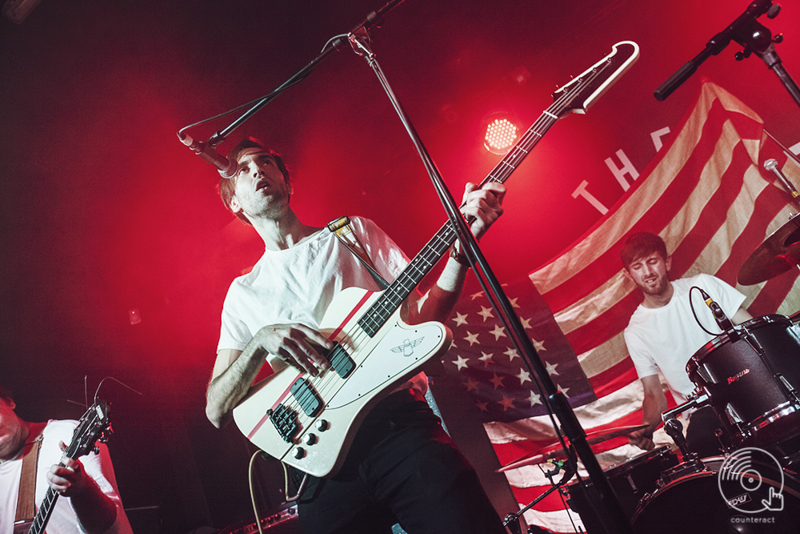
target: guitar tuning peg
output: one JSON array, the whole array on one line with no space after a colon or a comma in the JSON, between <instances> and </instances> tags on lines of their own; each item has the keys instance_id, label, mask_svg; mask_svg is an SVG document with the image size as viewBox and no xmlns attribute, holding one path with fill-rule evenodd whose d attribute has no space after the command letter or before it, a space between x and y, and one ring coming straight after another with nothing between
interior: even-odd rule
<instances>
[{"instance_id":1,"label":"guitar tuning peg","mask_svg":"<svg viewBox=\"0 0 800 534\"><path fill-rule=\"evenodd\" d=\"M97 455L98 455L100 451L99 452L99 447L96 445L95 445L92 450L96 456Z\"/></svg>"}]
</instances>

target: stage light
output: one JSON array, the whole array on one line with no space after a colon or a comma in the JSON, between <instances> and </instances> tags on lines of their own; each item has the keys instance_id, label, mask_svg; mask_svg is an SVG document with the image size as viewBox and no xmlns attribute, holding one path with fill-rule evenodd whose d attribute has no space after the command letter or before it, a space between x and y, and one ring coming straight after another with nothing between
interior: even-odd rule
<instances>
[{"instance_id":1,"label":"stage light","mask_svg":"<svg viewBox=\"0 0 800 534\"><path fill-rule=\"evenodd\" d=\"M485 130L484 141L485 148L491 153L499 155L505 155L514 145L519 137L519 127L507 117L496 117L489 120Z\"/></svg>"}]
</instances>

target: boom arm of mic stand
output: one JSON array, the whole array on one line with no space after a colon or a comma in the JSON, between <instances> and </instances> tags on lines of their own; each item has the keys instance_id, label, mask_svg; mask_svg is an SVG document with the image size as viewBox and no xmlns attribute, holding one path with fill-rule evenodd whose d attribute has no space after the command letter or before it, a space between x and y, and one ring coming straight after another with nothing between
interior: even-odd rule
<instances>
[{"instance_id":1,"label":"boom arm of mic stand","mask_svg":"<svg viewBox=\"0 0 800 534\"><path fill-rule=\"evenodd\" d=\"M481 252L473 235L453 199L434 163L385 77L372 51L365 31L350 35L352 47L357 54L364 56L376 74L419 154L450 221L454 227L471 266L479 267L492 289L487 291L486 282L478 275L479 280L504 324L519 353L528 366L539 378L543 392L553 406L553 410L570 441L587 470L599 497L597 504L608 512L608 516L600 518L607 526L609 532L631 533L630 524L586 439L586 435L565 396L557 389L502 289Z\"/></svg>"},{"instance_id":2,"label":"boom arm of mic stand","mask_svg":"<svg viewBox=\"0 0 800 534\"><path fill-rule=\"evenodd\" d=\"M338 50L348 42L344 36L337 38L315 58L299 71L270 93L257 101L253 106L228 126L212 135L205 144L213 148L220 144L226 137L279 95L288 88L298 83L310 75L311 71L334 50ZM391 0L376 12L372 12L358 25L350 33L354 33L362 29L367 29L380 24L385 14L405 0ZM185 127L178 132L178 136L182 140L186 138L184 131L189 127Z\"/></svg>"}]
</instances>

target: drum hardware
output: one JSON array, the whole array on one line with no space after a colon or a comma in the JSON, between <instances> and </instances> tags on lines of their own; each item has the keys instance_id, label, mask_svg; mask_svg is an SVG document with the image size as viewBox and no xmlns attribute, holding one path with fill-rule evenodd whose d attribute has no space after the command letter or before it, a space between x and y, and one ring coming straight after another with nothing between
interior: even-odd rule
<instances>
[{"instance_id":1,"label":"drum hardware","mask_svg":"<svg viewBox=\"0 0 800 534\"><path fill-rule=\"evenodd\" d=\"M696 410L708 406L710 400L708 394L696 389L693 395L687 398L687 401L673 408L662 413L662 419L666 433L671 437L680 451L684 461L697 460L697 454L689 450L683 431L683 426L676 416L689 410ZM719 442L722 450L728 450L729 448L722 438L722 432L714 432Z\"/></svg>"},{"instance_id":2,"label":"drum hardware","mask_svg":"<svg viewBox=\"0 0 800 534\"><path fill-rule=\"evenodd\" d=\"M683 424L675 417L664 418L664 428L668 435L670 435L680 451L685 461L697 459L697 454L690 451L687 445L686 440L683 434Z\"/></svg>"},{"instance_id":3,"label":"drum hardware","mask_svg":"<svg viewBox=\"0 0 800 534\"><path fill-rule=\"evenodd\" d=\"M577 455L573 447L569 446L568 458L564 461L556 460L547 460L556 468L545 472L545 477L551 482L551 487L544 492L527 505L514 513L510 513L504 518L503 526L513 529L517 531L520 529L519 522L519 518L526 512L551 493L559 489L568 482L577 472ZM554 482L554 477L564 468L564 473L558 482Z\"/></svg>"}]
</instances>

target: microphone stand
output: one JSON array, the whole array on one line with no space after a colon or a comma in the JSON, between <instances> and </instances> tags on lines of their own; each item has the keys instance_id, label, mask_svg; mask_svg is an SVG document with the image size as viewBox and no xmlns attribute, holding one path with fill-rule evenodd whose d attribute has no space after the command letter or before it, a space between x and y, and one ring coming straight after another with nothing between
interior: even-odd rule
<instances>
[{"instance_id":1,"label":"microphone stand","mask_svg":"<svg viewBox=\"0 0 800 534\"><path fill-rule=\"evenodd\" d=\"M205 146L214 148L226 139L226 137L279 95L288 88L298 83L310 75L314 68L333 51L337 51L346 44L345 36L350 34L343 34L331 39L330 46L326 46L320 54L299 71L266 96L256 100L254 105L224 129L215 133L205 142L199 142L192 140L187 146L199 154ZM352 30L351 34L361 29L367 30L371 27L380 25L385 14L405 0L391 0L376 12L372 12L358 25ZM183 141L188 138L184 132L189 128L206 121L202 121L182 128L178 133L178 137Z\"/></svg>"},{"instance_id":2,"label":"microphone stand","mask_svg":"<svg viewBox=\"0 0 800 534\"><path fill-rule=\"evenodd\" d=\"M418 152L450 221L454 228L465 253L494 309L498 314L518 352L534 375L539 377L540 385L549 408L557 417L566 435L582 461L594 486L588 494L602 524L607 532L630 533L631 527L608 481L586 439L586 435L564 394L558 391L508 299L478 246L476 240L449 191L443 181L439 172L399 101L390 86L371 49L371 41L367 28L360 28L349 35L351 46L355 53L365 58L374 71Z\"/></svg>"},{"instance_id":3,"label":"microphone stand","mask_svg":"<svg viewBox=\"0 0 800 534\"><path fill-rule=\"evenodd\" d=\"M773 19L779 14L781 7L777 4L772 4L772 0L756 0L749 5L745 12L724 30L714 36L708 41L704 50L677 71L654 92L655 98L660 101L664 100L696 71L699 65L712 55L718 55L733 40L744 47L743 51L737 52L734 57L739 62L754 53L763 60L769 69L774 71L796 102L800 107L800 89L784 68L773 44L782 42L783 36L779 34L773 38L769 29L758 22L757 18L766 13L768 18Z\"/></svg>"}]
</instances>

